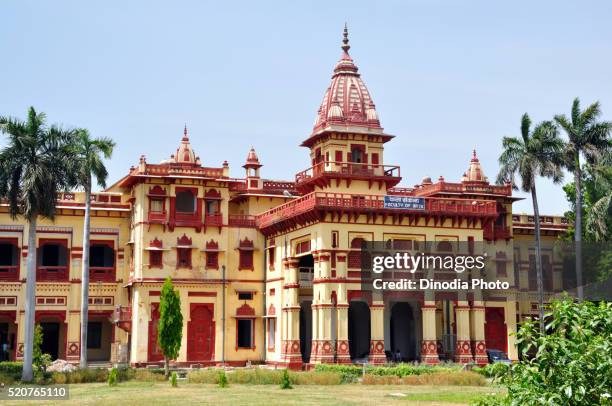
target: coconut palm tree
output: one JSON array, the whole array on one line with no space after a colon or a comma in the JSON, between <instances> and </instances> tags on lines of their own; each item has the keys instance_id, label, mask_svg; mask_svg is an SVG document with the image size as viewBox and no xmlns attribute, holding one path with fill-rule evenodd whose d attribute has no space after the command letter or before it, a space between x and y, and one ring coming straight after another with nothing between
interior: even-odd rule
<instances>
[{"instance_id":1,"label":"coconut palm tree","mask_svg":"<svg viewBox=\"0 0 612 406\"><path fill-rule=\"evenodd\" d=\"M599 242L609 240L610 232L611 231L609 225L611 217L612 205L612 150L606 152L595 166L591 167L593 186L596 190L601 191L601 195L592 202L585 222L586 233L591 235L593 240Z\"/></svg>"},{"instance_id":2,"label":"coconut palm tree","mask_svg":"<svg viewBox=\"0 0 612 406\"><path fill-rule=\"evenodd\" d=\"M576 192L574 235L576 246L576 260L577 292L579 300L583 298L582 279L582 220L583 214L582 187L581 183L582 177L581 157L584 157L587 163L592 164L596 163L606 151L610 150L611 146L610 133L612 129L612 122L598 122L601 112L599 102L595 102L581 112L580 105L580 100L576 97L572 104L570 119L564 115L556 115L554 118L557 124L564 130L568 137L564 152L564 165L574 176Z\"/></svg>"},{"instance_id":3,"label":"coconut palm tree","mask_svg":"<svg viewBox=\"0 0 612 406\"><path fill-rule=\"evenodd\" d=\"M92 138L87 129L77 129L71 148L74 159L74 170L78 180L78 185L85 190L85 211L83 231L83 246L81 288L81 333L80 356L80 368L87 368L87 338L88 316L89 270L91 194L92 184L92 175L94 176L98 185L105 189L108 173L102 158L109 159L112 154L115 144L110 138Z\"/></svg>"},{"instance_id":4,"label":"coconut palm tree","mask_svg":"<svg viewBox=\"0 0 612 406\"><path fill-rule=\"evenodd\" d=\"M73 183L74 179L68 167L69 159L67 147L73 131L67 131L55 126L48 127L45 122L45 115L30 107L27 120L23 121L9 117L0 117L0 131L8 136L8 143L0 152L0 196L8 201L10 214L14 219L21 215L28 223L28 248L27 252L24 353L22 380L28 382L33 379L33 350L35 306L36 260L36 225L39 217L53 220L56 212L57 193L62 190L68 190Z\"/></svg>"},{"instance_id":5,"label":"coconut palm tree","mask_svg":"<svg viewBox=\"0 0 612 406\"><path fill-rule=\"evenodd\" d=\"M531 194L534 212L535 228L537 285L539 301L539 311L540 329L544 332L543 282L541 255L540 217L536 189L536 177L540 176L552 179L556 184L562 180L563 174L561 168L561 153L563 144L558 135L558 130L552 121L546 121L539 124L531 131L531 121L527 113L522 116L521 125L521 137L504 137L502 142L503 150L499 158L500 169L496 181L501 184L512 182L513 189L518 189L514 182L515 174L520 177L522 190Z\"/></svg>"}]
</instances>

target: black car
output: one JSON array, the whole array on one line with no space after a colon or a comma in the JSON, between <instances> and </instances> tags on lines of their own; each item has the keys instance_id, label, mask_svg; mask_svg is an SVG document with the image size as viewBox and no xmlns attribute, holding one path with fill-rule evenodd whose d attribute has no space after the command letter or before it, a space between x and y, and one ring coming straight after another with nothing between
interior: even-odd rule
<instances>
[{"instance_id":1,"label":"black car","mask_svg":"<svg viewBox=\"0 0 612 406\"><path fill-rule=\"evenodd\" d=\"M500 350L492 349L488 349L487 352L486 350L489 363L493 364L498 362L510 364L511 362L506 353Z\"/></svg>"}]
</instances>

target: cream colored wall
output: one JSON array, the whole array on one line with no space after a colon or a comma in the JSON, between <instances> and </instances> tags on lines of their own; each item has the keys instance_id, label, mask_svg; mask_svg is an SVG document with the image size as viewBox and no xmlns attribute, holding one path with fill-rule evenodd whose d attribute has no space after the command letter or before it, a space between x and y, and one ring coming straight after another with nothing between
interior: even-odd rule
<instances>
[{"instance_id":1,"label":"cream colored wall","mask_svg":"<svg viewBox=\"0 0 612 406\"><path fill-rule=\"evenodd\" d=\"M68 282L36 282L36 296L66 297L66 303L62 305L36 305L36 311L66 311L67 332L61 334L67 334L66 341L68 346L72 342L80 343L80 319L81 271L82 263L81 256L83 240L83 211L78 209L62 209L53 221L40 218L37 223L37 246L41 239L58 239L67 240L69 273ZM91 240L109 240L114 242L115 251L116 277L117 282L90 283L89 297L101 296L113 298L113 305L89 305L89 311L112 311L117 304L125 303L127 298L121 286L128 278L129 250L125 250L129 235L129 221L125 213L118 211L92 210L91 229L97 229L95 234L91 236ZM0 209L0 226L23 226L23 231L1 231L0 237L16 237L22 254L20 258L20 280L25 280L27 271L26 267L27 251L28 231L27 223L22 218L12 219L4 207ZM25 282L2 282L0 286L0 296L18 296L17 306L0 306L0 310L15 310L19 314L25 310ZM23 318L19 316L17 344L23 342L24 328ZM117 341L125 338L116 327L115 336ZM76 193L75 202L82 201L82 196ZM63 347L64 354L67 348Z\"/></svg>"}]
</instances>

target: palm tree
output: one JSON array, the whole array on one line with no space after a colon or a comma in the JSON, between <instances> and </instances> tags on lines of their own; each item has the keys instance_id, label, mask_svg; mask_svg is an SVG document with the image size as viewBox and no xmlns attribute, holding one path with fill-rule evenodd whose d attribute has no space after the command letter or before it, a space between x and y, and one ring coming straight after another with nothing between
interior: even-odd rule
<instances>
[{"instance_id":1,"label":"palm tree","mask_svg":"<svg viewBox=\"0 0 612 406\"><path fill-rule=\"evenodd\" d=\"M74 170L78 180L78 185L85 190L85 213L83 231L83 246L81 288L81 329L80 368L87 368L87 337L88 315L89 274L90 228L92 175L96 177L97 184L105 189L108 173L103 161L103 157L107 159L111 157L115 144L110 138L92 138L86 129L77 129L71 148L74 158Z\"/></svg>"},{"instance_id":2,"label":"palm tree","mask_svg":"<svg viewBox=\"0 0 612 406\"><path fill-rule=\"evenodd\" d=\"M516 174L521 178L521 189L525 192L531 192L535 222L537 287L539 300L539 313L540 329L544 332L543 281L541 253L540 219L536 188L536 176L550 178L556 183L561 182L563 175L561 168L561 153L563 144L558 135L558 128L550 121L546 121L539 124L531 131L531 121L527 113L522 116L521 127L521 138L515 137L504 137L502 142L503 151L499 158L500 170L497 177L497 182L501 184L511 181L514 189L518 189L513 181Z\"/></svg>"},{"instance_id":3,"label":"palm tree","mask_svg":"<svg viewBox=\"0 0 612 406\"><path fill-rule=\"evenodd\" d=\"M27 251L24 356L22 380L28 382L33 379L33 350L35 307L36 261L36 224L39 216L53 220L56 212L57 192L63 190L68 190L74 180L66 165L69 161L67 147L73 132L63 130L56 126L47 127L45 123L45 115L30 107L26 122L10 117L0 117L0 131L9 137L8 143L0 152L0 196L8 200L10 214L14 219L22 215L28 223L28 247Z\"/></svg>"},{"instance_id":4,"label":"palm tree","mask_svg":"<svg viewBox=\"0 0 612 406\"><path fill-rule=\"evenodd\" d=\"M611 217L610 212L612 209L612 149L603 154L597 165L591 167L592 176L595 189L603 193L597 196L594 202L591 202L590 209L587 214L585 223L586 233L591 234L593 240L599 242L608 240L610 235L610 229L609 225Z\"/></svg>"},{"instance_id":5,"label":"palm tree","mask_svg":"<svg viewBox=\"0 0 612 406\"><path fill-rule=\"evenodd\" d=\"M611 146L609 137L612 126L612 122L597 122L601 112L599 102L595 102L582 111L580 109L580 100L575 98L572 105L570 120L564 115L557 115L553 118L566 133L569 141L565 144L564 159L564 165L574 176L576 192L574 236L576 245L576 262L577 292L579 300L583 298L582 275L582 222L583 208L581 179L582 181L581 155L590 164L596 163Z\"/></svg>"}]
</instances>

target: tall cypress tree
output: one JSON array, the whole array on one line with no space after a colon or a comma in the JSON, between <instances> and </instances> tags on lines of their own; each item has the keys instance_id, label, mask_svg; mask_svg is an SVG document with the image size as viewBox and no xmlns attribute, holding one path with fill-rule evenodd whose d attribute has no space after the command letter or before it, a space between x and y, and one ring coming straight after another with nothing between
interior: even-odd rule
<instances>
[{"instance_id":1,"label":"tall cypress tree","mask_svg":"<svg viewBox=\"0 0 612 406\"><path fill-rule=\"evenodd\" d=\"M176 359L180 350L182 337L183 319L180 306L180 299L179 292L175 290L171 279L169 276L165 281L161 292L160 301L160 315L158 327L158 343L164 355L164 365L166 379L169 375L169 360Z\"/></svg>"}]
</instances>

